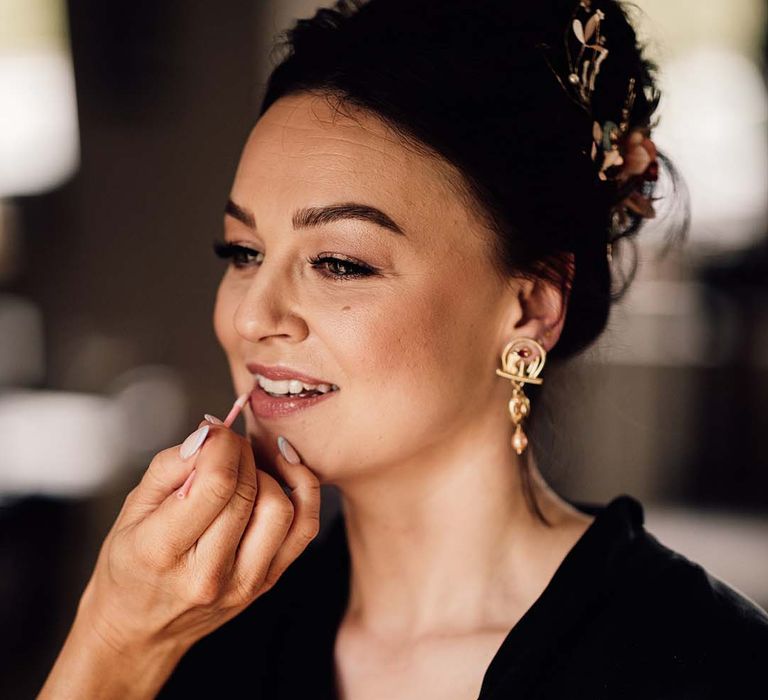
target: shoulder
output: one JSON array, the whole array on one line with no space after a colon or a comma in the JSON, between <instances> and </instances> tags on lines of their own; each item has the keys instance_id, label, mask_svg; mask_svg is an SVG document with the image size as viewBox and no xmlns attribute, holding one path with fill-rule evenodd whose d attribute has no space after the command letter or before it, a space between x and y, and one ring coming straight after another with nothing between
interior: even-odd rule
<instances>
[{"instance_id":1,"label":"shoulder","mask_svg":"<svg viewBox=\"0 0 768 700\"><path fill-rule=\"evenodd\" d=\"M655 610L673 620L698 621L697 627L707 624L711 630L721 634L731 631L745 634L768 635L768 613L755 602L714 575L696 562L669 548L644 529L634 547L628 562L627 574L637 577L637 583L633 587L644 607Z\"/></svg>"},{"instance_id":2,"label":"shoulder","mask_svg":"<svg viewBox=\"0 0 768 700\"><path fill-rule=\"evenodd\" d=\"M639 674L644 666L646 677L654 677L668 688L696 694L683 697L710 697L710 693L733 694L737 688L749 688L763 673L763 667L768 657L768 614L761 607L695 562L664 545L643 529L628 554L619 589L609 607L615 619L622 627L621 641L616 648L616 654L628 654L624 658Z\"/></svg>"},{"instance_id":3,"label":"shoulder","mask_svg":"<svg viewBox=\"0 0 768 700\"><path fill-rule=\"evenodd\" d=\"M573 553L560 613L566 621L561 639L555 643L559 689L565 681L586 692L574 692L575 697L640 699L739 697L756 683L763 684L763 668L768 657L768 615L760 606L692 560L666 546L645 529L642 504L625 494L597 511L598 517Z\"/></svg>"}]
</instances>

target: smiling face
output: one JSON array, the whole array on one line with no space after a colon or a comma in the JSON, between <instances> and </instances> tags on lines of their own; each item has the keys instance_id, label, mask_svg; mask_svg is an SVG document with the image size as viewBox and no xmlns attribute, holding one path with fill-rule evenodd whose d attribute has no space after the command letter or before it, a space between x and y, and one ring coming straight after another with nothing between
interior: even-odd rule
<instances>
[{"instance_id":1,"label":"smiling face","mask_svg":"<svg viewBox=\"0 0 768 700\"><path fill-rule=\"evenodd\" d=\"M305 94L278 99L258 121L247 141L235 177L225 221L225 240L238 246L218 290L214 318L216 334L226 354L237 394L253 390L254 378L248 363L287 367L337 385L340 390L311 406L280 416L256 417L251 409L245 410L246 426L258 456L274 455L276 435L285 435L324 483L336 483L419 458L437 446L447 445L488 418L510 422L505 412L510 386L494 374L515 313L510 285L492 272L489 248L490 234L449 184L449 166L410 149L377 118L361 110L352 118L336 114L323 98ZM366 214L352 206L352 216L341 218L298 211L341 204L368 206L382 213Z\"/></svg>"}]
</instances>

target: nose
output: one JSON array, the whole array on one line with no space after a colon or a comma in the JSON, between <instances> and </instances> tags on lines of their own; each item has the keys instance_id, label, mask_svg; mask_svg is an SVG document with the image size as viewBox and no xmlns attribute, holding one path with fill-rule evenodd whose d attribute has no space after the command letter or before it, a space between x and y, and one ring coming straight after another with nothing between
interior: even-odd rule
<instances>
[{"instance_id":1,"label":"nose","mask_svg":"<svg viewBox=\"0 0 768 700\"><path fill-rule=\"evenodd\" d=\"M270 261L266 257L258 269L242 288L242 296L237 305L233 320L236 331L242 338L251 342L257 342L271 336L284 336L296 342L307 336L308 326L298 311L296 282L291 270L290 261L286 260L281 263L279 259L273 257Z\"/></svg>"}]
</instances>

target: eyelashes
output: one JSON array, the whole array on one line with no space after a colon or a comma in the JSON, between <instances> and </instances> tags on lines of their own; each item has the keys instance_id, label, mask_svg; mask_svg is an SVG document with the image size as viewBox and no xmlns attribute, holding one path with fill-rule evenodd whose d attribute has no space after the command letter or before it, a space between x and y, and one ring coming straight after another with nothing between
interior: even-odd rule
<instances>
[{"instance_id":1,"label":"eyelashes","mask_svg":"<svg viewBox=\"0 0 768 700\"><path fill-rule=\"evenodd\" d=\"M323 253L306 259L324 278L341 281L367 277L375 274L375 269L358 261L354 261L345 257L332 256ZM260 265L263 261L264 255L261 251L239 244L226 241L218 240L213 242L213 249L216 256L229 262L231 266L237 269L244 269ZM339 272L339 267L346 271Z\"/></svg>"},{"instance_id":2,"label":"eyelashes","mask_svg":"<svg viewBox=\"0 0 768 700\"><path fill-rule=\"evenodd\" d=\"M221 259L229 260L232 265L237 268L242 268L253 264L253 259L257 256L264 256L260 252L242 245L216 240L213 244L213 248L215 255Z\"/></svg>"}]
</instances>

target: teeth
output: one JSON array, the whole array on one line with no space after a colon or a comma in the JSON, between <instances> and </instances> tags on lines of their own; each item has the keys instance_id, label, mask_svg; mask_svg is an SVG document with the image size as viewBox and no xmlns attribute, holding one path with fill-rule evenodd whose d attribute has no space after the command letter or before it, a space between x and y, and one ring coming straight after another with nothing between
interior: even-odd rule
<instances>
[{"instance_id":1,"label":"teeth","mask_svg":"<svg viewBox=\"0 0 768 700\"><path fill-rule=\"evenodd\" d=\"M295 380L290 380L288 384L289 392L296 394L301 393L305 388L302 382Z\"/></svg>"},{"instance_id":2,"label":"teeth","mask_svg":"<svg viewBox=\"0 0 768 700\"><path fill-rule=\"evenodd\" d=\"M338 389L337 385L325 384L313 385L304 383L298 380L272 380L257 374L258 385L268 392L279 394L298 394L307 390L315 390L325 394L329 391Z\"/></svg>"}]
</instances>

